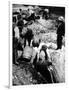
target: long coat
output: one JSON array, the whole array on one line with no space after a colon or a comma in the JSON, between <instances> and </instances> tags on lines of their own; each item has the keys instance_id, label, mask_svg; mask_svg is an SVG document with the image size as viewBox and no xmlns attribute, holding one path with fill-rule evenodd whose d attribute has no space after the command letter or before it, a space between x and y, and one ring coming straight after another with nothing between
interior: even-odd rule
<instances>
[{"instance_id":1,"label":"long coat","mask_svg":"<svg viewBox=\"0 0 69 90\"><path fill-rule=\"evenodd\" d=\"M63 21L59 26L57 30L57 35L59 35L64 36L65 34L65 23Z\"/></svg>"}]
</instances>

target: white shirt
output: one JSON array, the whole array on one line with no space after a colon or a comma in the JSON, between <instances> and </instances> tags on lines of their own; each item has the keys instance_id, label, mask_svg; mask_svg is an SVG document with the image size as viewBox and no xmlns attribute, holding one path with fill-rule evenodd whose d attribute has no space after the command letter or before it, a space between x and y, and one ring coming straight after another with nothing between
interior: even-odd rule
<instances>
[{"instance_id":1,"label":"white shirt","mask_svg":"<svg viewBox=\"0 0 69 90\"><path fill-rule=\"evenodd\" d=\"M15 34L15 38L19 39L20 35L19 34L19 28L16 26L14 29Z\"/></svg>"}]
</instances>

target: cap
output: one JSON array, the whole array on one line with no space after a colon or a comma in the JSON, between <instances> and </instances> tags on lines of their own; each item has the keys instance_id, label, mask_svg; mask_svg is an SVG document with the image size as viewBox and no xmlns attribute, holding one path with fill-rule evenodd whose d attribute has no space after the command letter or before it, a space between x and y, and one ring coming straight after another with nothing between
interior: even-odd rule
<instances>
[{"instance_id":1,"label":"cap","mask_svg":"<svg viewBox=\"0 0 69 90\"><path fill-rule=\"evenodd\" d=\"M57 19L60 21L63 21L64 23L64 18L65 17L61 16Z\"/></svg>"},{"instance_id":2,"label":"cap","mask_svg":"<svg viewBox=\"0 0 69 90\"><path fill-rule=\"evenodd\" d=\"M49 9L45 9L46 12L49 13Z\"/></svg>"}]
</instances>

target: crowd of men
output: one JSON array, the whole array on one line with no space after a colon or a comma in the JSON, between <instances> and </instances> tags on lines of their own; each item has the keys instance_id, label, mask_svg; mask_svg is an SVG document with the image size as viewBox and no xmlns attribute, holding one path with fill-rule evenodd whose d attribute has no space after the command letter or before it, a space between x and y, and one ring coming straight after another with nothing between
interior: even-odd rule
<instances>
[{"instance_id":1,"label":"crowd of men","mask_svg":"<svg viewBox=\"0 0 69 90\"><path fill-rule=\"evenodd\" d=\"M43 75L44 75L44 76L48 82L48 83L57 82L59 81L52 80L50 79L54 77L53 76L51 77L50 73L48 72L52 70L53 69L49 67L52 66L52 61L51 63L50 57L46 43L42 42L39 38L36 38L34 34L32 29L26 28L28 29L24 32L26 33L22 33L24 27L26 27L39 20L40 18L41 17L46 20L49 18L49 9L42 9L39 11L40 15L36 14L34 11L29 9L27 10L28 14L22 12L24 11L21 9L19 9L19 12L13 12L13 18L12 16L13 21L12 19L13 23L13 64L18 65L18 64L22 64L22 62L25 62L23 61L30 63L28 64L32 64L34 68ZM65 24L64 19L65 18L61 17L58 19L59 25L58 23L57 34L57 49L55 50L61 49L62 47L62 39L65 33Z\"/></svg>"}]
</instances>

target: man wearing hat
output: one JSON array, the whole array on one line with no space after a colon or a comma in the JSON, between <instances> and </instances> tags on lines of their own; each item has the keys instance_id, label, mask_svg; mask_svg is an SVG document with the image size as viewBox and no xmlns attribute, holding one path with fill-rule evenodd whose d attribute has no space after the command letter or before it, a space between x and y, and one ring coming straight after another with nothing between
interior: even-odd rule
<instances>
[{"instance_id":1,"label":"man wearing hat","mask_svg":"<svg viewBox=\"0 0 69 90\"><path fill-rule=\"evenodd\" d=\"M62 48L62 41L63 37L65 34L65 24L64 17L60 16L58 19L59 25L58 24L57 35L57 50Z\"/></svg>"}]
</instances>

